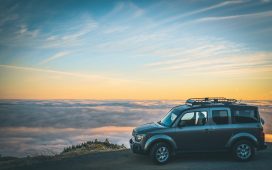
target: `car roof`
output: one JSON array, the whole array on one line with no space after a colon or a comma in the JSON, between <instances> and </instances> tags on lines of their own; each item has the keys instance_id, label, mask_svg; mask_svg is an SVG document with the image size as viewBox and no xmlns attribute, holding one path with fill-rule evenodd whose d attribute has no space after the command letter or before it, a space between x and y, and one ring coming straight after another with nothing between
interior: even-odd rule
<instances>
[{"instance_id":1,"label":"car roof","mask_svg":"<svg viewBox=\"0 0 272 170\"><path fill-rule=\"evenodd\" d=\"M201 108L205 108L222 107L227 107L231 109L239 109L237 108L244 109L256 109L257 111L257 106L250 105L243 103L239 102L235 99L233 99L222 97L207 97L203 98L191 98L186 100L185 104L174 107L173 109L178 110L179 113L181 113L186 110L196 109Z\"/></svg>"},{"instance_id":2,"label":"car roof","mask_svg":"<svg viewBox=\"0 0 272 170\"><path fill-rule=\"evenodd\" d=\"M203 108L210 108L223 107L227 107L231 109L243 108L246 109L246 108L257 109L257 106L249 105L242 103L225 104L217 103L219 104L211 104L195 105L186 105L188 104L179 105L172 108L175 109L176 109L181 112L180 113L187 110Z\"/></svg>"}]
</instances>

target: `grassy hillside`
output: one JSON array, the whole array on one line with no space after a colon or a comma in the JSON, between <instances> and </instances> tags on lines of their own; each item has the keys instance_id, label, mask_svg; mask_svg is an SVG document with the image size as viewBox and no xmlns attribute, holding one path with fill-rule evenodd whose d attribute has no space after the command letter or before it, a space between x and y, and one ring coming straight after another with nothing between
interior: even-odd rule
<instances>
[{"instance_id":1,"label":"grassy hillside","mask_svg":"<svg viewBox=\"0 0 272 170\"><path fill-rule=\"evenodd\" d=\"M96 139L93 141L89 141L82 143L78 145L68 146L70 147L64 148L64 150L59 154L62 155L76 155L88 153L93 152L109 151L120 150L126 149L126 148L123 143L122 145L115 144L109 143L111 142L107 139L103 142Z\"/></svg>"}]
</instances>

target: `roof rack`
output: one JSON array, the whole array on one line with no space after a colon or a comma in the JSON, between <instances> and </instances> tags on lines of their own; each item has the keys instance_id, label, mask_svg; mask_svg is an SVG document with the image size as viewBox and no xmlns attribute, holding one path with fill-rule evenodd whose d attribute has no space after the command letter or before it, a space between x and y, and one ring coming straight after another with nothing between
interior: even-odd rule
<instances>
[{"instance_id":1,"label":"roof rack","mask_svg":"<svg viewBox=\"0 0 272 170\"><path fill-rule=\"evenodd\" d=\"M203 105L218 104L232 104L237 102L237 100L235 99L229 99L222 97L207 97L205 98L191 98L186 101L186 104L189 105Z\"/></svg>"}]
</instances>

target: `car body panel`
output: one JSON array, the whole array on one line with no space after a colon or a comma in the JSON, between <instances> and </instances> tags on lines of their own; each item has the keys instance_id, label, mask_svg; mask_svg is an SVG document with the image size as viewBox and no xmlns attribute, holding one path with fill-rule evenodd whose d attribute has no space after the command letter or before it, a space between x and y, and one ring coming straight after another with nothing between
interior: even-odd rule
<instances>
[{"instance_id":1,"label":"car body panel","mask_svg":"<svg viewBox=\"0 0 272 170\"><path fill-rule=\"evenodd\" d=\"M243 133L238 133L232 136L228 141L225 146L226 147L231 147L237 140L242 139L247 139L253 142L254 145L258 145L258 141L256 137L253 135L249 133L245 133L241 132Z\"/></svg>"},{"instance_id":2,"label":"car body panel","mask_svg":"<svg viewBox=\"0 0 272 170\"><path fill-rule=\"evenodd\" d=\"M171 146L174 150L178 148L177 147L176 143L172 137L170 137L171 135L158 134L156 135L155 135L149 138L146 142L144 147L144 151L148 151L151 145L155 142L160 141L164 141L169 144L171 145Z\"/></svg>"},{"instance_id":3,"label":"car body panel","mask_svg":"<svg viewBox=\"0 0 272 170\"><path fill-rule=\"evenodd\" d=\"M209 138L209 131L211 128L210 124L209 126L209 121L207 121L205 125L201 126L192 126L178 127L178 124L181 118L187 113L191 112L204 111L208 113L209 109L207 108L197 108L195 109L190 109L185 111L179 116L177 120L173 126L176 128L176 132L174 136L174 138L176 142L178 147L178 151L183 152L202 150L207 150Z\"/></svg>"},{"instance_id":4,"label":"car body panel","mask_svg":"<svg viewBox=\"0 0 272 170\"><path fill-rule=\"evenodd\" d=\"M220 150L223 149L228 141L228 139L232 136L234 128L233 127L231 123L230 125L231 119L230 114L231 116L230 109L226 107L217 107L215 108L210 108L209 111L209 121L211 128L210 127L209 140L209 144L208 149ZM228 124L217 124L213 121L212 116L212 112L214 111L218 111L220 110L226 110L228 115Z\"/></svg>"}]
</instances>

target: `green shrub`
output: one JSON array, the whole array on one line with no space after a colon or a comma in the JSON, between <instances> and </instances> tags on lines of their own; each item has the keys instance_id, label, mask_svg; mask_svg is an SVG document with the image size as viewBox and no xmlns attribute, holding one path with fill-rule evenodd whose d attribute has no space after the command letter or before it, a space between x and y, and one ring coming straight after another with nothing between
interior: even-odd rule
<instances>
[{"instance_id":1,"label":"green shrub","mask_svg":"<svg viewBox=\"0 0 272 170\"><path fill-rule=\"evenodd\" d=\"M71 152L84 151L94 151L107 150L111 150L126 149L125 145L123 143L122 145L114 144L110 143L109 139L107 137L104 142L102 142L97 139L96 139L93 141L89 141L76 145L69 146L63 149L64 150L60 153L62 154Z\"/></svg>"}]
</instances>

